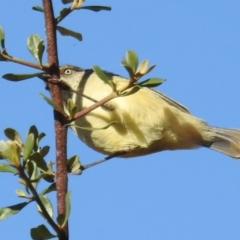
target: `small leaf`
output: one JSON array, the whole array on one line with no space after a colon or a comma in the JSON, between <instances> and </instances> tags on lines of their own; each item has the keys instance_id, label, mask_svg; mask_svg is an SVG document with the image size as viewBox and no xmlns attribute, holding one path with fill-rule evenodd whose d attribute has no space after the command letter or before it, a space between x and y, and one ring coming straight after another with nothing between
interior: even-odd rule
<instances>
[{"instance_id":1,"label":"small leaf","mask_svg":"<svg viewBox=\"0 0 240 240\"><path fill-rule=\"evenodd\" d=\"M47 228L46 226L42 224L42 225L37 226L36 228L32 228L30 232L30 234L32 238L32 239L36 240L51 239L57 237L57 235L55 235L51 234L51 233Z\"/></svg>"},{"instance_id":2,"label":"small leaf","mask_svg":"<svg viewBox=\"0 0 240 240\"><path fill-rule=\"evenodd\" d=\"M42 57L45 47L43 43L43 41L40 37L40 36L36 34L31 34L33 35L30 35L27 41L27 45L29 50L37 61L38 61L41 66L42 64Z\"/></svg>"},{"instance_id":3,"label":"small leaf","mask_svg":"<svg viewBox=\"0 0 240 240\"><path fill-rule=\"evenodd\" d=\"M36 144L38 147L38 145L42 138L46 136L47 135L43 132L39 133L39 134L36 140Z\"/></svg>"},{"instance_id":4,"label":"small leaf","mask_svg":"<svg viewBox=\"0 0 240 240\"><path fill-rule=\"evenodd\" d=\"M135 87L130 88L130 91L129 89L127 90L122 93L121 92L121 96L120 94L119 97L123 97L131 95L137 92L142 88L137 85L133 86Z\"/></svg>"},{"instance_id":5,"label":"small leaf","mask_svg":"<svg viewBox=\"0 0 240 240\"><path fill-rule=\"evenodd\" d=\"M69 8L64 8L60 11L60 15L55 19L56 24L57 24L62 20L70 13L71 13L71 9Z\"/></svg>"},{"instance_id":6,"label":"small leaf","mask_svg":"<svg viewBox=\"0 0 240 240\"><path fill-rule=\"evenodd\" d=\"M154 87L158 86L164 82L165 80L166 79L158 78L150 78L142 82L138 83L139 86L144 87Z\"/></svg>"},{"instance_id":7,"label":"small leaf","mask_svg":"<svg viewBox=\"0 0 240 240\"><path fill-rule=\"evenodd\" d=\"M81 8L80 7L84 2L84 0L73 0L73 2L70 8L72 10L77 9Z\"/></svg>"},{"instance_id":8,"label":"small leaf","mask_svg":"<svg viewBox=\"0 0 240 240\"><path fill-rule=\"evenodd\" d=\"M73 2L75 0L62 0L63 5L64 4L67 4Z\"/></svg>"},{"instance_id":9,"label":"small leaf","mask_svg":"<svg viewBox=\"0 0 240 240\"><path fill-rule=\"evenodd\" d=\"M68 109L70 119L72 119L77 112L77 105L74 104L72 100L73 99L68 99L67 104L67 111Z\"/></svg>"},{"instance_id":10,"label":"small leaf","mask_svg":"<svg viewBox=\"0 0 240 240\"><path fill-rule=\"evenodd\" d=\"M19 147L15 142L11 141L6 141L6 142L1 140L0 143L0 158L6 159L7 160L14 166L18 167L20 164L20 151Z\"/></svg>"},{"instance_id":11,"label":"small leaf","mask_svg":"<svg viewBox=\"0 0 240 240\"><path fill-rule=\"evenodd\" d=\"M38 130L36 126L34 125L32 125L29 129L27 135L27 136L31 134L33 135L33 145L34 143L33 148L36 152L38 148L37 140L38 136Z\"/></svg>"},{"instance_id":12,"label":"small leaf","mask_svg":"<svg viewBox=\"0 0 240 240\"><path fill-rule=\"evenodd\" d=\"M41 173L38 177L38 179L39 181L42 177L46 182L50 183L53 183L55 181L54 177L53 177L51 172L43 172L45 173Z\"/></svg>"},{"instance_id":13,"label":"small leaf","mask_svg":"<svg viewBox=\"0 0 240 240\"><path fill-rule=\"evenodd\" d=\"M35 143L34 135L31 133L27 135L27 137L26 141L24 145L23 156L24 161L27 161L34 147L34 141Z\"/></svg>"},{"instance_id":14,"label":"small leaf","mask_svg":"<svg viewBox=\"0 0 240 240\"><path fill-rule=\"evenodd\" d=\"M147 74L151 71L157 66L155 65L153 65L149 67L145 74Z\"/></svg>"},{"instance_id":15,"label":"small leaf","mask_svg":"<svg viewBox=\"0 0 240 240\"><path fill-rule=\"evenodd\" d=\"M132 69L135 74L138 64L138 58L137 54L133 51L132 50L128 50L126 54L126 60L129 65L129 67L130 65Z\"/></svg>"},{"instance_id":16,"label":"small leaf","mask_svg":"<svg viewBox=\"0 0 240 240\"><path fill-rule=\"evenodd\" d=\"M38 135L38 144L42 138L46 136L46 134L42 132Z\"/></svg>"},{"instance_id":17,"label":"small leaf","mask_svg":"<svg viewBox=\"0 0 240 240\"><path fill-rule=\"evenodd\" d=\"M22 145L22 141L20 136L19 134L15 129L11 128L6 128L4 131L4 132L6 136L7 137L11 140L16 142L20 145Z\"/></svg>"},{"instance_id":18,"label":"small leaf","mask_svg":"<svg viewBox=\"0 0 240 240\"><path fill-rule=\"evenodd\" d=\"M36 72L38 73L26 74L13 74L11 73L3 75L2 78L3 78L10 81L20 81L32 78L38 76L42 75L45 72Z\"/></svg>"},{"instance_id":19,"label":"small leaf","mask_svg":"<svg viewBox=\"0 0 240 240\"><path fill-rule=\"evenodd\" d=\"M15 191L18 196L22 198L28 198L29 200L29 196L27 195L26 194L23 190L18 189Z\"/></svg>"},{"instance_id":20,"label":"small leaf","mask_svg":"<svg viewBox=\"0 0 240 240\"><path fill-rule=\"evenodd\" d=\"M46 163L42 157L39 152L35 152L31 154L29 158L30 160L34 161L39 169L44 172L48 172L48 168Z\"/></svg>"},{"instance_id":21,"label":"small leaf","mask_svg":"<svg viewBox=\"0 0 240 240\"><path fill-rule=\"evenodd\" d=\"M56 182L53 183L47 188L43 190L43 191L39 194L44 195L53 191L56 191Z\"/></svg>"},{"instance_id":22,"label":"small leaf","mask_svg":"<svg viewBox=\"0 0 240 240\"><path fill-rule=\"evenodd\" d=\"M78 156L76 155L72 156L69 160L68 158L67 165L67 171L71 173L74 173L78 171L81 166L81 164Z\"/></svg>"},{"instance_id":23,"label":"small leaf","mask_svg":"<svg viewBox=\"0 0 240 240\"><path fill-rule=\"evenodd\" d=\"M51 146L44 146L42 149L41 147L40 154L43 158L49 153L50 147Z\"/></svg>"},{"instance_id":24,"label":"small leaf","mask_svg":"<svg viewBox=\"0 0 240 240\"><path fill-rule=\"evenodd\" d=\"M62 36L70 36L75 38L80 41L82 41L82 35L80 33L72 31L72 30L59 26L56 27L59 32Z\"/></svg>"},{"instance_id":25,"label":"small leaf","mask_svg":"<svg viewBox=\"0 0 240 240\"><path fill-rule=\"evenodd\" d=\"M92 68L97 76L105 83L111 86L112 89L115 90L115 86L113 82L114 81L109 80L107 76L99 67L95 65L95 66L92 67Z\"/></svg>"},{"instance_id":26,"label":"small leaf","mask_svg":"<svg viewBox=\"0 0 240 240\"><path fill-rule=\"evenodd\" d=\"M66 114L63 109L64 108L62 108L51 100L51 99L45 96L44 94L40 93L39 95L50 105L55 109L62 113L62 114L66 116Z\"/></svg>"},{"instance_id":27,"label":"small leaf","mask_svg":"<svg viewBox=\"0 0 240 240\"><path fill-rule=\"evenodd\" d=\"M3 50L5 47L5 36L4 31L1 25L0 28L0 43Z\"/></svg>"},{"instance_id":28,"label":"small leaf","mask_svg":"<svg viewBox=\"0 0 240 240\"><path fill-rule=\"evenodd\" d=\"M91 10L97 12L101 11L102 10L111 11L111 7L107 6L83 6L85 7L81 7L80 9L84 9Z\"/></svg>"},{"instance_id":29,"label":"small leaf","mask_svg":"<svg viewBox=\"0 0 240 240\"><path fill-rule=\"evenodd\" d=\"M0 164L0 172L7 172L16 174L19 172L17 170L6 164Z\"/></svg>"},{"instance_id":30,"label":"small leaf","mask_svg":"<svg viewBox=\"0 0 240 240\"><path fill-rule=\"evenodd\" d=\"M28 161L26 165L27 169L28 175L31 181L34 188L36 188L38 183L37 177L38 175L37 164L33 161Z\"/></svg>"},{"instance_id":31,"label":"small leaf","mask_svg":"<svg viewBox=\"0 0 240 240\"><path fill-rule=\"evenodd\" d=\"M133 70L130 65L125 61L127 60L123 60L121 61L121 65L123 65L128 72L130 77L132 77L130 78L134 77L134 73L135 74Z\"/></svg>"},{"instance_id":32,"label":"small leaf","mask_svg":"<svg viewBox=\"0 0 240 240\"><path fill-rule=\"evenodd\" d=\"M62 214L57 217L57 221L60 226L60 228L63 228L66 224L68 220L70 213L71 208L70 203L70 197L71 193L72 192L68 191L65 197L66 207L66 215L64 215Z\"/></svg>"},{"instance_id":33,"label":"small leaf","mask_svg":"<svg viewBox=\"0 0 240 240\"><path fill-rule=\"evenodd\" d=\"M78 125L72 124L67 124L68 126L81 129L88 130L88 131L99 130L107 129L107 128L116 123L118 122L116 121L114 121L105 126L101 128L97 128L87 127L83 127Z\"/></svg>"},{"instance_id":34,"label":"small leaf","mask_svg":"<svg viewBox=\"0 0 240 240\"><path fill-rule=\"evenodd\" d=\"M39 195L39 197L45 208L51 218L52 218L53 214L53 208L50 200L44 195ZM40 207L39 206L38 204L37 206L38 212L45 218L47 217L45 216L44 216Z\"/></svg>"},{"instance_id":35,"label":"small leaf","mask_svg":"<svg viewBox=\"0 0 240 240\"><path fill-rule=\"evenodd\" d=\"M145 60L141 62L138 68L137 73L138 73L142 75L146 74L146 73L148 69L147 70L148 64L148 60Z\"/></svg>"},{"instance_id":36,"label":"small leaf","mask_svg":"<svg viewBox=\"0 0 240 240\"><path fill-rule=\"evenodd\" d=\"M38 6L33 6L32 9L36 11L43 12L44 10L42 7Z\"/></svg>"},{"instance_id":37,"label":"small leaf","mask_svg":"<svg viewBox=\"0 0 240 240\"><path fill-rule=\"evenodd\" d=\"M60 227L63 223L65 218L65 215L63 214L59 214L56 219L56 220L59 226L60 224Z\"/></svg>"},{"instance_id":38,"label":"small leaf","mask_svg":"<svg viewBox=\"0 0 240 240\"><path fill-rule=\"evenodd\" d=\"M2 208L0 208L0 220L2 220L8 217L17 213L21 210L28 204L30 203L28 202L24 202L22 203L21 203L14 205Z\"/></svg>"}]
</instances>

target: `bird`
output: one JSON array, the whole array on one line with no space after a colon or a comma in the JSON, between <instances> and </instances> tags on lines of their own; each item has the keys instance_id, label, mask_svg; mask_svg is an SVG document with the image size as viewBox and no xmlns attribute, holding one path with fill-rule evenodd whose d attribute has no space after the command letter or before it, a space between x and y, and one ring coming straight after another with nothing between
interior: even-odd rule
<instances>
[{"instance_id":1,"label":"bird","mask_svg":"<svg viewBox=\"0 0 240 240\"><path fill-rule=\"evenodd\" d=\"M126 158L142 156L166 150L172 150L191 149L201 147L212 149L236 159L240 159L240 129L222 128L210 126L203 120L191 115L187 108L160 92L148 87L141 87L139 90L132 94L125 96L120 96L112 99L104 105L97 108L82 117L77 119L71 124L71 128L80 139L91 148L103 154L110 155L118 154L121 157ZM99 101L113 92L112 87L101 79L98 76L92 69L83 69L79 67L70 65L64 65L60 67L60 81L70 88L62 88L63 103L65 111L68 112L67 103L69 98L77 107L77 111L80 111L91 106L95 102ZM130 80L116 74L104 71L109 80L116 86L116 89L122 89Z\"/></svg>"}]
</instances>

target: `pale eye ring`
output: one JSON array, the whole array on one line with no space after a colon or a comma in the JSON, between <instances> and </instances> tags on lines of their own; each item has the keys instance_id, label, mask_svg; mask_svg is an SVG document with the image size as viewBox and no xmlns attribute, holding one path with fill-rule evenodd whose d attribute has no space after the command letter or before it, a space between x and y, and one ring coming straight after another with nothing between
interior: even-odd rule
<instances>
[{"instance_id":1,"label":"pale eye ring","mask_svg":"<svg viewBox=\"0 0 240 240\"><path fill-rule=\"evenodd\" d=\"M72 72L72 70L68 68L64 70L64 72L66 75L70 75Z\"/></svg>"}]
</instances>

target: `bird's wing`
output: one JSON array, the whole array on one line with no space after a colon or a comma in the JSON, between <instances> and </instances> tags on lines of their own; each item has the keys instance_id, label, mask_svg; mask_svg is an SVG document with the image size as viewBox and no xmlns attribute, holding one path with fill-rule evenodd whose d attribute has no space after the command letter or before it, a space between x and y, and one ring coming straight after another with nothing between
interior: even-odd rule
<instances>
[{"instance_id":1,"label":"bird's wing","mask_svg":"<svg viewBox=\"0 0 240 240\"><path fill-rule=\"evenodd\" d=\"M150 90L153 91L156 95L164 100L169 104L174 107L175 107L181 111L187 113L191 114L190 113L189 110L185 107L172 99L161 93L153 89Z\"/></svg>"}]
</instances>

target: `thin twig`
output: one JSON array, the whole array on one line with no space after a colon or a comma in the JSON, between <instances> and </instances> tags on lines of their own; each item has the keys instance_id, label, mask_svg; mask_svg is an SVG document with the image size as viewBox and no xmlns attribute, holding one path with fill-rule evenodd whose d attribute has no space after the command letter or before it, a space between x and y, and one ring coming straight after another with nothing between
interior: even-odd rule
<instances>
[{"instance_id":1,"label":"thin twig","mask_svg":"<svg viewBox=\"0 0 240 240\"><path fill-rule=\"evenodd\" d=\"M23 65L37 69L42 70L48 69L48 66L44 65L42 66L39 64L38 64L31 62L25 60L10 56L7 54L3 52L5 51L0 51L0 56L1 58L7 60L5 61L13 62Z\"/></svg>"},{"instance_id":2,"label":"thin twig","mask_svg":"<svg viewBox=\"0 0 240 240\"><path fill-rule=\"evenodd\" d=\"M118 93L114 92L112 93L106 97L90 106L91 107L86 108L75 114L75 115L72 120L73 121L74 121L79 118L85 115L98 107L103 105L107 102L111 100L117 96L117 94Z\"/></svg>"},{"instance_id":3,"label":"thin twig","mask_svg":"<svg viewBox=\"0 0 240 240\"><path fill-rule=\"evenodd\" d=\"M30 190L33 196L35 201L36 201L42 212L47 221L50 225L60 237L61 233L61 230L48 213L41 200L36 190L33 186L31 182L25 173L24 168L21 166L19 166L18 169L20 178L22 178L25 182Z\"/></svg>"},{"instance_id":4,"label":"thin twig","mask_svg":"<svg viewBox=\"0 0 240 240\"><path fill-rule=\"evenodd\" d=\"M94 162L90 163L91 164L82 165L80 168L82 171L94 166L98 165L99 164L107 161L111 159L125 154L125 152L117 152L117 153L110 155L104 158Z\"/></svg>"}]
</instances>

